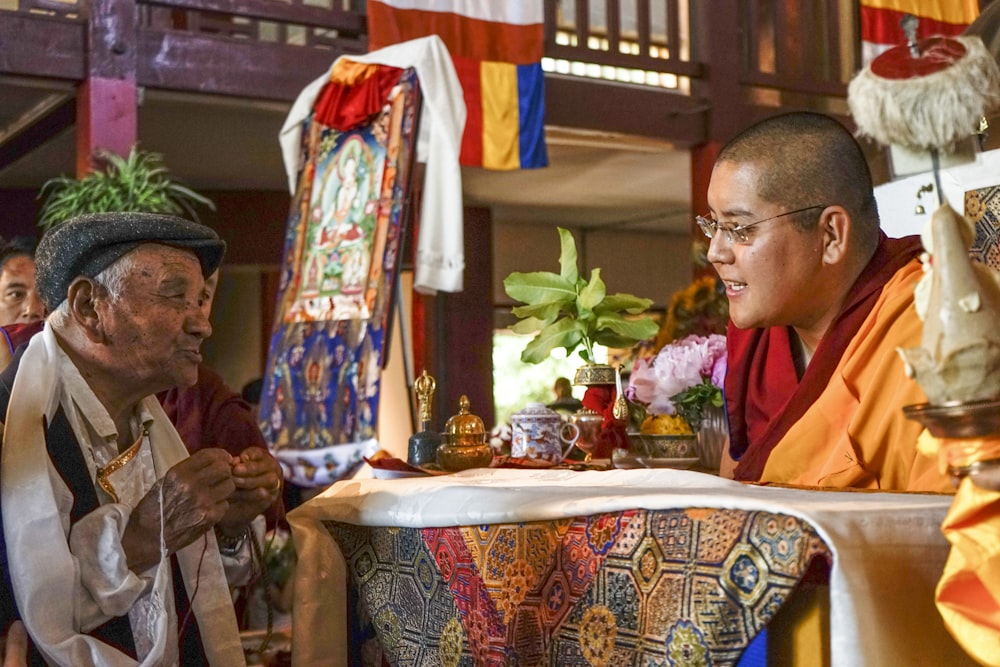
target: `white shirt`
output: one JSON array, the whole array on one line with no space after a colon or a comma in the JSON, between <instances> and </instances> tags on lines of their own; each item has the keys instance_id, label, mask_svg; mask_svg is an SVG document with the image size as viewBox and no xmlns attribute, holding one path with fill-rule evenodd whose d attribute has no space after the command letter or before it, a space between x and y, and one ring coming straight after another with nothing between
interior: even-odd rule
<instances>
[{"instance_id":1,"label":"white shirt","mask_svg":"<svg viewBox=\"0 0 1000 667\"><path fill-rule=\"evenodd\" d=\"M74 499L70 490L52 465L48 465L49 482L64 534L68 534L68 543L76 586L68 592L71 597L73 626L83 634L118 616L128 614L140 665L146 659L156 665L177 665L178 635L170 562L167 558L145 572L137 573L129 570L121 539L132 510L157 482L156 464L149 432L164 433L163 427L155 428L157 416L171 432L176 433L153 396L142 400L130 420L130 438L135 444L109 475L98 474L119 458L118 433L113 420L72 361L58 345L50 343L49 348L55 372L55 395L78 442L91 479L109 478L108 490L95 483L100 506L70 526L70 515ZM236 578L250 571L251 557L249 545L245 544L242 552L231 558L221 558L227 573L232 569ZM206 535L193 543L197 550L216 549L215 540ZM5 441L4 462L11 442ZM17 548L8 539L8 552ZM23 604L31 605L31 593ZM97 659L93 664L112 664Z\"/></svg>"}]
</instances>

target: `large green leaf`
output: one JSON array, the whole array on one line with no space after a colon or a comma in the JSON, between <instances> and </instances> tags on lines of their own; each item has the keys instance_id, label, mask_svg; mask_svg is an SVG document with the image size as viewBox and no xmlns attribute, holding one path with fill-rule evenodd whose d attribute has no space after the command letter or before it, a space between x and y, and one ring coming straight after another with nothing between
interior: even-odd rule
<instances>
[{"instance_id":1,"label":"large green leaf","mask_svg":"<svg viewBox=\"0 0 1000 667\"><path fill-rule=\"evenodd\" d=\"M514 324L511 329L514 333L523 335L536 333L550 324L538 318L530 317L521 320Z\"/></svg>"},{"instance_id":2,"label":"large green leaf","mask_svg":"<svg viewBox=\"0 0 1000 667\"><path fill-rule=\"evenodd\" d=\"M604 300L606 293L606 286L600 275L600 269L596 268L591 271L591 276L589 281L585 287L581 290L577 299L578 309L594 310L596 306Z\"/></svg>"},{"instance_id":3,"label":"large green leaf","mask_svg":"<svg viewBox=\"0 0 1000 667\"><path fill-rule=\"evenodd\" d=\"M608 330L600 331L592 336L594 343L616 349L624 349L631 348L637 342L635 338L620 336Z\"/></svg>"},{"instance_id":4,"label":"large green leaf","mask_svg":"<svg viewBox=\"0 0 1000 667\"><path fill-rule=\"evenodd\" d=\"M658 331L659 327L655 320L651 318L628 319L618 314L606 314L598 317L596 327L598 332L609 331L621 337L631 338L633 343L653 337Z\"/></svg>"},{"instance_id":5,"label":"large green leaf","mask_svg":"<svg viewBox=\"0 0 1000 667\"><path fill-rule=\"evenodd\" d=\"M564 318L542 329L535 338L530 341L521 355L521 360L526 363L539 363L545 360L555 348L562 347L572 351L582 340L582 333L577 321Z\"/></svg>"},{"instance_id":6,"label":"large green leaf","mask_svg":"<svg viewBox=\"0 0 1000 667\"><path fill-rule=\"evenodd\" d=\"M627 312L630 314L639 314L647 310L654 302L650 299L642 298L627 294L617 293L612 295L607 295L604 300L599 306L595 307L595 311L599 314L603 314L613 312Z\"/></svg>"},{"instance_id":7,"label":"large green leaf","mask_svg":"<svg viewBox=\"0 0 1000 667\"><path fill-rule=\"evenodd\" d=\"M576 299L576 294L573 283L560 276L550 272L535 272L525 273L513 272L504 279L504 287L507 295L516 300L529 304L560 303L572 304Z\"/></svg>"},{"instance_id":8,"label":"large green leaf","mask_svg":"<svg viewBox=\"0 0 1000 667\"><path fill-rule=\"evenodd\" d=\"M560 312L562 303L540 303L513 307L511 313L518 318L534 318L544 321L546 325L555 321Z\"/></svg>"},{"instance_id":9,"label":"large green leaf","mask_svg":"<svg viewBox=\"0 0 1000 667\"><path fill-rule=\"evenodd\" d=\"M577 280L578 276L578 256L574 238L571 232L563 228L559 227L558 232L560 236L560 275L573 285Z\"/></svg>"}]
</instances>

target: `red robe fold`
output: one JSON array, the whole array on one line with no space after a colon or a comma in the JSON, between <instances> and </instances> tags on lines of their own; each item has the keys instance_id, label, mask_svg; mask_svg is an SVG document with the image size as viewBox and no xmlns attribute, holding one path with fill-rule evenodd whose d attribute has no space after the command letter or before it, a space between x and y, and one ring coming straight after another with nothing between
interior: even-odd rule
<instances>
[{"instance_id":1,"label":"red robe fold","mask_svg":"<svg viewBox=\"0 0 1000 667\"><path fill-rule=\"evenodd\" d=\"M883 233L875 253L849 292L843 309L819 344L802 378L797 378L792 355L792 335L787 326L765 329L738 329L730 322L727 334L728 364L725 389L730 427L730 454L738 463L734 478L746 481L759 481L770 453L787 432L810 408L826 387L843 354L880 296L883 286L902 268L923 252L919 237L911 236L900 239L888 239Z\"/></svg>"}]
</instances>

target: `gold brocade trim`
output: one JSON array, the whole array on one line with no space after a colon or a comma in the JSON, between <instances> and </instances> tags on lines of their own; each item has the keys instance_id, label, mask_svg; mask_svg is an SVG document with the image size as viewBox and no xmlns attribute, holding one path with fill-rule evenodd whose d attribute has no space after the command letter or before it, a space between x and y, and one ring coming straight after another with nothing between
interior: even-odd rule
<instances>
[{"instance_id":1,"label":"gold brocade trim","mask_svg":"<svg viewBox=\"0 0 1000 667\"><path fill-rule=\"evenodd\" d=\"M120 500L118 495L108 478L116 472L132 461L139 452L144 438L148 435L148 425L143 425L142 430L137 439L128 449L110 462L106 466L97 468L97 481L99 486L111 497L113 502L118 503Z\"/></svg>"}]
</instances>

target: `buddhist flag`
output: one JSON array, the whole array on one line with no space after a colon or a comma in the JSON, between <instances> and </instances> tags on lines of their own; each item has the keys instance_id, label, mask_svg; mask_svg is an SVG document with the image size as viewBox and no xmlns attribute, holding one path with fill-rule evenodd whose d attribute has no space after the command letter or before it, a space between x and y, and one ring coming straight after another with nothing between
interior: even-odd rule
<instances>
[{"instance_id":1,"label":"buddhist flag","mask_svg":"<svg viewBox=\"0 0 1000 667\"><path fill-rule=\"evenodd\" d=\"M448 48L463 90L467 113L460 157L461 164L502 170L542 167L548 164L544 135L544 78L540 63L543 52L543 0L368 0L369 50L434 34L438 35Z\"/></svg>"},{"instance_id":2,"label":"buddhist flag","mask_svg":"<svg viewBox=\"0 0 1000 667\"><path fill-rule=\"evenodd\" d=\"M962 33L979 15L978 0L862 0L860 7L861 13L862 48L862 65L866 66L876 57L890 48L906 44L907 40L901 26L901 20L907 13L916 16L919 20L916 38L921 39L933 36L953 36Z\"/></svg>"}]
</instances>

